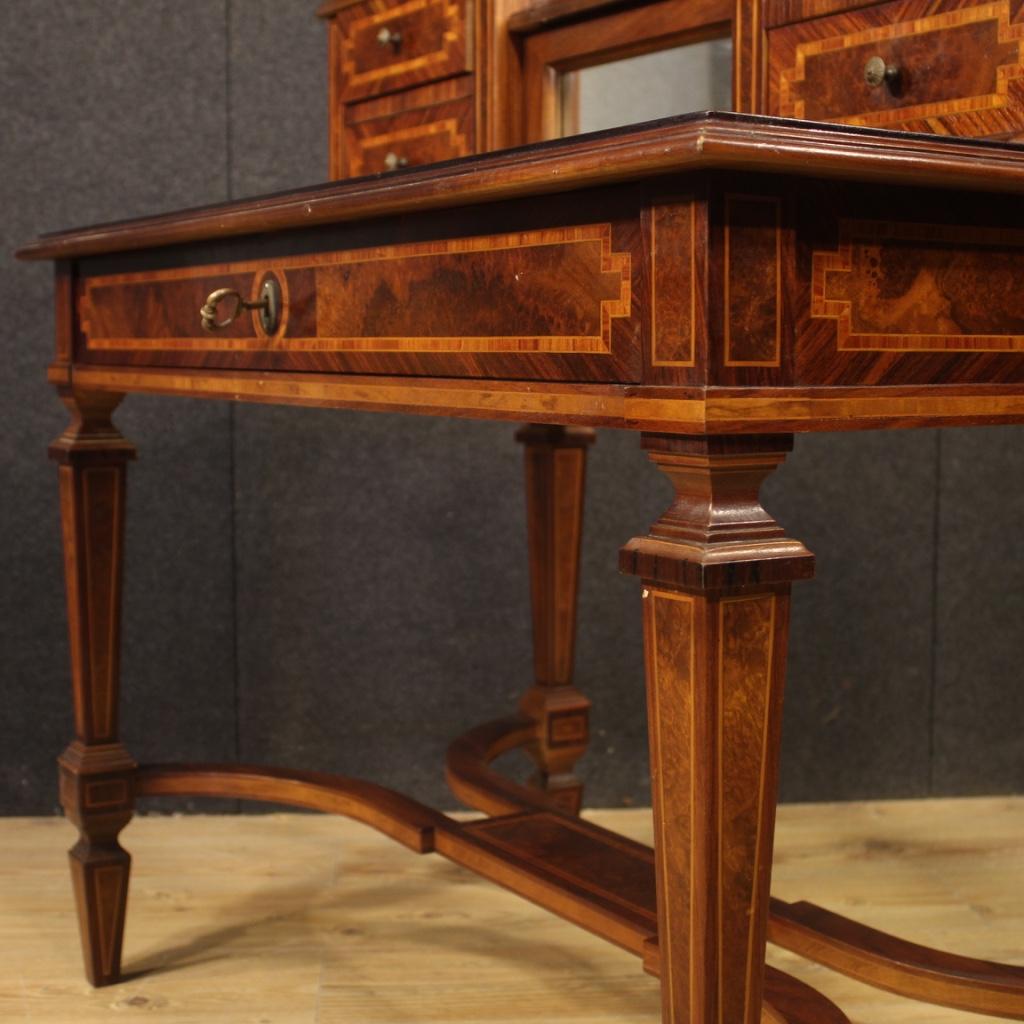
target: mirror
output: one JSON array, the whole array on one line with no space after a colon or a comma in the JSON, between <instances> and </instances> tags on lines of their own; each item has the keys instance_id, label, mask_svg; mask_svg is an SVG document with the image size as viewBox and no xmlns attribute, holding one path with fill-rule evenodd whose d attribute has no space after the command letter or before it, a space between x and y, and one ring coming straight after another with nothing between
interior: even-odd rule
<instances>
[{"instance_id":1,"label":"mirror","mask_svg":"<svg viewBox=\"0 0 1024 1024\"><path fill-rule=\"evenodd\" d=\"M558 91L560 134L565 136L617 127L658 118L701 110L729 110L732 106L732 40L726 37L708 39L564 72L560 75Z\"/></svg>"}]
</instances>

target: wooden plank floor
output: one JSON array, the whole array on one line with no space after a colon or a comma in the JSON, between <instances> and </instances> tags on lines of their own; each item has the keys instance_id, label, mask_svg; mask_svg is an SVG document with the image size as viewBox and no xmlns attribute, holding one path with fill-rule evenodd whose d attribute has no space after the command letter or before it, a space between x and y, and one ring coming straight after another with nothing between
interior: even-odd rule
<instances>
[{"instance_id":1,"label":"wooden plank floor","mask_svg":"<svg viewBox=\"0 0 1024 1024\"><path fill-rule=\"evenodd\" d=\"M187 1024L410 1024L414 1022L564 1022L568 1024L658 1024L658 983L642 974L637 960L434 856L419 857L346 820L308 815L136 819L123 836L135 857L125 960L134 977L118 986L93 992L83 980L64 854L73 829L60 819L0 819L0 1022L165 1022ZM919 941L1024 965L1024 798L786 806L780 812L773 892L786 900L808 899ZM858 1022L898 1021L905 1024L984 1020L876 992L774 950L770 961L823 989ZM649 810L594 811L594 821L649 842Z\"/></svg>"}]
</instances>

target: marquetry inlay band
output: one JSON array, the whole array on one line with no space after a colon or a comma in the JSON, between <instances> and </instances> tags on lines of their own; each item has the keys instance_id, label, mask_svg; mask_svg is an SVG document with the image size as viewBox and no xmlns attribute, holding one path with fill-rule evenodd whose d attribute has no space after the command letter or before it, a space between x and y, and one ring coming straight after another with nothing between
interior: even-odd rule
<instances>
[{"instance_id":1,"label":"marquetry inlay band","mask_svg":"<svg viewBox=\"0 0 1024 1024\"><path fill-rule=\"evenodd\" d=\"M258 261L94 277L83 282L82 327L88 349L132 351L279 351L451 353L553 353L611 355L613 320L631 315L631 255L612 251L612 225L605 223L402 244ZM277 271L286 297L283 322L276 335L267 338L255 317L243 317L215 335L202 330L198 312L211 289L226 286L248 295L267 271Z\"/></svg>"},{"instance_id":2,"label":"marquetry inlay band","mask_svg":"<svg viewBox=\"0 0 1024 1024\"><path fill-rule=\"evenodd\" d=\"M839 351L939 352L1024 352L1024 294L1018 285L1024 230L879 221L841 220L838 250L813 253L811 317L836 319Z\"/></svg>"}]
</instances>

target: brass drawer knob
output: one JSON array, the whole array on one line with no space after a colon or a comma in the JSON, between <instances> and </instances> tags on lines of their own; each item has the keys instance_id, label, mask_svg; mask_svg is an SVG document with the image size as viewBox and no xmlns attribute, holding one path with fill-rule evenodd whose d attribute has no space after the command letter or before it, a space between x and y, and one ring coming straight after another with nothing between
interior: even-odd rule
<instances>
[{"instance_id":1,"label":"brass drawer knob","mask_svg":"<svg viewBox=\"0 0 1024 1024\"><path fill-rule=\"evenodd\" d=\"M384 163L386 170L393 171L408 165L408 159L392 151L387 153L384 159Z\"/></svg>"},{"instance_id":2,"label":"brass drawer knob","mask_svg":"<svg viewBox=\"0 0 1024 1024\"><path fill-rule=\"evenodd\" d=\"M875 88L883 84L893 85L898 79L901 72L896 65L887 64L881 56L874 56L867 61L864 68L864 79L868 86Z\"/></svg>"},{"instance_id":3,"label":"brass drawer knob","mask_svg":"<svg viewBox=\"0 0 1024 1024\"><path fill-rule=\"evenodd\" d=\"M400 48L402 39L401 33L384 25L379 31L376 37L378 44L383 47L391 47L397 50Z\"/></svg>"},{"instance_id":4,"label":"brass drawer knob","mask_svg":"<svg viewBox=\"0 0 1024 1024\"><path fill-rule=\"evenodd\" d=\"M262 283L259 294L259 300L255 302L245 300L239 292L233 289L225 288L218 289L210 293L200 311L201 327L210 333L228 327L246 310L260 310L260 325L267 334L274 334L280 322L281 306L281 294L279 282L273 275L268 275ZM219 307L226 302L232 305L222 320L219 315Z\"/></svg>"}]
</instances>

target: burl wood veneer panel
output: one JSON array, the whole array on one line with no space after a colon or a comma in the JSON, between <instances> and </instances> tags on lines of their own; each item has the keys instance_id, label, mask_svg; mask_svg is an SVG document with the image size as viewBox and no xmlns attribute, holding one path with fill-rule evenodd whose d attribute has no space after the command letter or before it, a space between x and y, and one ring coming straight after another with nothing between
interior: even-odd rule
<instances>
[{"instance_id":1,"label":"burl wood veneer panel","mask_svg":"<svg viewBox=\"0 0 1024 1024\"><path fill-rule=\"evenodd\" d=\"M1024 219L1017 203L996 197L962 198L928 190L900 190L809 181L757 192L738 179L724 181L711 203L708 309L710 383L728 386L816 387L821 386L944 385L950 395L960 385L996 385L1024 382L1024 300L1016 283L1024 250Z\"/></svg>"},{"instance_id":2,"label":"burl wood veneer panel","mask_svg":"<svg viewBox=\"0 0 1024 1024\"><path fill-rule=\"evenodd\" d=\"M536 378L553 377L587 380L636 380L639 372L640 311L633 302L641 271L634 256L639 230L617 232L611 221L396 244L287 257L86 277L80 285L81 358L93 361L133 362L147 365L222 366ZM203 330L198 312L211 290L229 287L254 300L266 273L275 275L281 286L284 312L277 332L268 337L254 313L245 313L227 328L211 333Z\"/></svg>"},{"instance_id":3,"label":"burl wood veneer panel","mask_svg":"<svg viewBox=\"0 0 1024 1024\"><path fill-rule=\"evenodd\" d=\"M709 378L711 383L744 385L784 385L792 382L792 321L789 284L794 265L793 209L797 198L791 188L777 189L741 176L720 176L708 199L707 325Z\"/></svg>"},{"instance_id":4,"label":"burl wood veneer panel","mask_svg":"<svg viewBox=\"0 0 1024 1024\"><path fill-rule=\"evenodd\" d=\"M768 114L905 130L980 137L1015 135L1024 127L1024 26L1020 20L1020 0L979 3L968 0L941 0L937 4L918 0L900 0L777 28L769 32ZM899 69L897 82L871 87L864 80L864 64L875 55Z\"/></svg>"},{"instance_id":5,"label":"burl wood veneer panel","mask_svg":"<svg viewBox=\"0 0 1024 1024\"><path fill-rule=\"evenodd\" d=\"M960 225L940 225L844 218L840 223L837 249L813 253L811 317L835 319L838 351L1021 351L1024 347L1024 296L1016 286L1024 234L1019 230Z\"/></svg>"},{"instance_id":6,"label":"burl wood veneer panel","mask_svg":"<svg viewBox=\"0 0 1024 1024\"><path fill-rule=\"evenodd\" d=\"M700 977L711 971L747 981L718 992L719 1019L750 1024L758 1019L764 935L758 933L758 907L767 896L774 811L773 745L777 740L780 678L788 623L788 597L774 592L712 598L651 588L644 594L651 738L651 767L657 860L659 943L664 960L684 967L665 975L666 1020L700 1019L712 978ZM689 877L690 886L672 883Z\"/></svg>"},{"instance_id":7,"label":"burl wood veneer panel","mask_svg":"<svg viewBox=\"0 0 1024 1024\"><path fill-rule=\"evenodd\" d=\"M409 0L397 3L392 0L370 0L336 16L331 29L337 36L339 93L347 101L404 88L414 84L442 78L470 69L470 57L467 45L467 12L469 5L462 0ZM381 42L378 37L383 29L401 37L398 43Z\"/></svg>"},{"instance_id":8,"label":"burl wood veneer panel","mask_svg":"<svg viewBox=\"0 0 1024 1024\"><path fill-rule=\"evenodd\" d=\"M797 227L795 378L820 383L1000 384L1024 381L1024 303L1015 284L1024 248L1024 225L1017 205L999 200L963 202L938 193L894 193L850 188L831 193L818 189L812 201L802 202Z\"/></svg>"},{"instance_id":9,"label":"burl wood veneer panel","mask_svg":"<svg viewBox=\"0 0 1024 1024\"><path fill-rule=\"evenodd\" d=\"M698 193L673 197L655 197L647 208L645 219L649 268L651 318L644 377L646 382L697 384L702 382L707 371L707 205L704 194Z\"/></svg>"}]
</instances>

